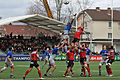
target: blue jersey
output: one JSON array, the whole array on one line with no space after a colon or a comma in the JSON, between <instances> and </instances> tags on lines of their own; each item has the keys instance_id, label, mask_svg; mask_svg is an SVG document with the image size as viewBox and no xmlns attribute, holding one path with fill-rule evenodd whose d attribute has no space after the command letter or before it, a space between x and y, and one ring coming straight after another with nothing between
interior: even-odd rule
<instances>
[{"instance_id":1,"label":"blue jersey","mask_svg":"<svg viewBox=\"0 0 120 80\"><path fill-rule=\"evenodd\" d=\"M6 57L12 58L12 52L10 51L9 50Z\"/></svg>"},{"instance_id":2,"label":"blue jersey","mask_svg":"<svg viewBox=\"0 0 120 80\"><path fill-rule=\"evenodd\" d=\"M69 25L64 28L64 30L70 31L70 30L72 26L70 23Z\"/></svg>"},{"instance_id":3,"label":"blue jersey","mask_svg":"<svg viewBox=\"0 0 120 80\"><path fill-rule=\"evenodd\" d=\"M103 50L99 53L103 56L107 56L107 54L104 54L110 52L106 49L104 50Z\"/></svg>"},{"instance_id":4,"label":"blue jersey","mask_svg":"<svg viewBox=\"0 0 120 80\"><path fill-rule=\"evenodd\" d=\"M89 48L87 48L86 55L90 55L91 51Z\"/></svg>"},{"instance_id":5,"label":"blue jersey","mask_svg":"<svg viewBox=\"0 0 120 80\"><path fill-rule=\"evenodd\" d=\"M53 56L54 54L57 55L58 49L59 48L54 48L52 51Z\"/></svg>"},{"instance_id":6,"label":"blue jersey","mask_svg":"<svg viewBox=\"0 0 120 80\"><path fill-rule=\"evenodd\" d=\"M46 50L44 53L45 58L46 56L50 57L50 55L49 51Z\"/></svg>"}]
</instances>

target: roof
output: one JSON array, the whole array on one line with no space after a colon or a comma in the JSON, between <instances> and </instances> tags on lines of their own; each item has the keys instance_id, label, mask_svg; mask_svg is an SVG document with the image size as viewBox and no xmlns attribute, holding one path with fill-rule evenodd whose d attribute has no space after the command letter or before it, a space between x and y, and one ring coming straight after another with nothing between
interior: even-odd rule
<instances>
[{"instance_id":1,"label":"roof","mask_svg":"<svg viewBox=\"0 0 120 80\"><path fill-rule=\"evenodd\" d=\"M13 36L17 35L16 36L20 35L27 36L36 36L40 33L42 32L43 33L48 35L48 34L51 36L54 34L50 33L49 33L45 30L37 27L36 28L31 26L23 25L4 25L4 29L5 27L4 32L6 32L2 34L6 35L4 34L9 35L10 35L12 31Z\"/></svg>"},{"instance_id":2,"label":"roof","mask_svg":"<svg viewBox=\"0 0 120 80\"><path fill-rule=\"evenodd\" d=\"M25 23L32 26L36 27L41 26L47 27L47 29L49 25L49 29L54 30L58 30L56 31L61 30L63 30L63 28L65 25L65 24L61 22L54 19L49 18L38 14L33 14L35 15L29 15L14 17L7 18L5 19L1 19L0 21L0 25L4 25L9 24L13 22L20 22Z\"/></svg>"},{"instance_id":3,"label":"roof","mask_svg":"<svg viewBox=\"0 0 120 80\"><path fill-rule=\"evenodd\" d=\"M111 19L111 15L108 15L108 10L101 10L101 8L98 12L96 9L88 9L84 11L88 13L87 14L93 19L91 20L98 21L110 21ZM116 10L114 10L113 13L114 17L113 15L114 18L114 21L120 21L120 11ZM111 9L110 12L111 14Z\"/></svg>"}]
</instances>

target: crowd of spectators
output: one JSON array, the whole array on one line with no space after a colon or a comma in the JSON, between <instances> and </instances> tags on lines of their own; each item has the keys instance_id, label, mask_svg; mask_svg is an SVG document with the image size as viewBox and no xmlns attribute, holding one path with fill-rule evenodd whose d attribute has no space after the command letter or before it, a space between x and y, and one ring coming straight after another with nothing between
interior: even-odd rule
<instances>
[{"instance_id":1,"label":"crowd of spectators","mask_svg":"<svg viewBox=\"0 0 120 80\"><path fill-rule=\"evenodd\" d=\"M55 43L59 42L60 39L59 39L55 36L52 37L48 36L37 37L36 39L36 37L32 37L29 39L24 39L24 37L19 35L20 36L14 36L14 37L7 35L6 37L0 38L0 49L4 52L8 51L9 46L10 47L13 47L14 48L14 52L17 54L29 54L34 48L38 48L39 52L39 53L43 54L45 50L46 47L51 46L49 45Z\"/></svg>"}]
</instances>

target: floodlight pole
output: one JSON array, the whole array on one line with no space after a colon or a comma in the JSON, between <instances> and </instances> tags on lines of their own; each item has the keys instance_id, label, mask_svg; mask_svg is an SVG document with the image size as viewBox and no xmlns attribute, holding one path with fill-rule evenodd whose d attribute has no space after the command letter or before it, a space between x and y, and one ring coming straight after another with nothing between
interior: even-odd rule
<instances>
[{"instance_id":1,"label":"floodlight pole","mask_svg":"<svg viewBox=\"0 0 120 80\"><path fill-rule=\"evenodd\" d=\"M76 15L76 32L77 30L77 13Z\"/></svg>"},{"instance_id":2,"label":"floodlight pole","mask_svg":"<svg viewBox=\"0 0 120 80\"><path fill-rule=\"evenodd\" d=\"M111 44L113 47L114 43L114 33L113 20L113 0L112 0L111 13L111 22L112 26L111 24L112 28L112 39L111 42L112 40Z\"/></svg>"}]
</instances>

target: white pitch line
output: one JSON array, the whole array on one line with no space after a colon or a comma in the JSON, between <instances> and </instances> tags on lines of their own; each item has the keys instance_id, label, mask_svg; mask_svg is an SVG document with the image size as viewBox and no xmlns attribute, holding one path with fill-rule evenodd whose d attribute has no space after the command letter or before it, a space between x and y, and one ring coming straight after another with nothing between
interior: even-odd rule
<instances>
[{"instance_id":1,"label":"white pitch line","mask_svg":"<svg viewBox=\"0 0 120 80\"><path fill-rule=\"evenodd\" d=\"M59 80L57 79L62 80L65 79L63 80L68 79L75 79L73 80L82 79L100 79L98 78L102 79L100 78L105 79L120 79L120 75L119 77L77 77L65 78L67 77L60 78L62 77L54 78L46 78L43 80ZM26 80L39 80L41 78L26 78ZM13 80L11 79L0 79L1 80ZM22 78L20 79L12 79L15 80L22 80Z\"/></svg>"}]
</instances>

